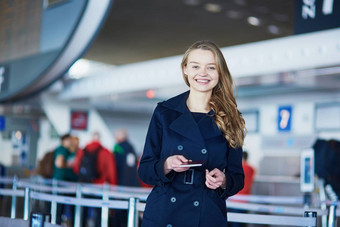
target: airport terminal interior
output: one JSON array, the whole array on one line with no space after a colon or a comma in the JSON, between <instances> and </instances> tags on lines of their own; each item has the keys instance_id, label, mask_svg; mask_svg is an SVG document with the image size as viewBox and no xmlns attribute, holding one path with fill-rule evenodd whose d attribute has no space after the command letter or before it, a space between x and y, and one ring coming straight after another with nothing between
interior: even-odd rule
<instances>
[{"instance_id":1,"label":"airport terminal interior","mask_svg":"<svg viewBox=\"0 0 340 227\"><path fill-rule=\"evenodd\" d=\"M153 186L144 184L137 176L137 165L142 155L150 121L157 104L189 90L183 79L181 65L183 55L191 44L199 40L211 40L219 46L224 56L234 82L234 93L238 109L245 121L247 131L242 149L248 153L247 165L253 170L252 179L247 193L232 196L226 199L228 226L340 226L339 198L340 194L340 1L336 0L85 0L37 0L15 1L0 0L0 226L41 226L46 221L45 226L141 226L146 200ZM106 148L117 163L104 170L113 174L119 180L85 181L56 178L42 174L42 164L48 153L56 152L66 137L79 142L68 168L73 171L80 149L84 159L88 145L98 140L102 149ZM123 149L118 134L122 131L134 153L119 160L118 155ZM122 173L119 166L135 166L134 172ZM52 157L52 170L56 168L56 156ZM121 183L121 176L135 183ZM165 223L167 227L178 227ZM182 226L194 226L187 223Z\"/></svg>"}]
</instances>

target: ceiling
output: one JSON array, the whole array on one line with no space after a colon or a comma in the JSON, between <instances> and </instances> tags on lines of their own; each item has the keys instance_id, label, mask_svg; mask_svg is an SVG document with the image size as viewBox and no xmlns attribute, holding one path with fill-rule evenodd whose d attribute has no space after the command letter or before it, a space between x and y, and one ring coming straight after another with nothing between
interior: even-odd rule
<instances>
[{"instance_id":1,"label":"ceiling","mask_svg":"<svg viewBox=\"0 0 340 227\"><path fill-rule=\"evenodd\" d=\"M96 38L83 57L87 59L113 65L122 65L173 56L182 55L188 47L197 40L206 39L214 41L221 47L228 47L236 45L290 36L294 34L295 0L115 0L104 24ZM314 84L303 85L304 77L288 74L295 79L287 82L282 82L282 75L264 75L249 79L245 77L242 81L237 80L239 97L265 96L269 94L305 92L316 90L329 91L335 89L333 84L340 85L333 81L332 77L322 77L325 85L321 87L319 86L321 77L314 77ZM128 94L121 94L118 100L115 94L102 97L92 97L88 101L99 109L138 111L143 110L148 104L153 107L157 99L151 101L145 97L145 93L136 91ZM274 82L268 84L268 78L275 78Z\"/></svg>"},{"instance_id":2,"label":"ceiling","mask_svg":"<svg viewBox=\"0 0 340 227\"><path fill-rule=\"evenodd\" d=\"M292 35L294 28L294 0L178 0L115 0L104 24L98 35L83 58L115 65L126 64L182 54L195 40L207 39L215 41L219 46L224 47Z\"/></svg>"},{"instance_id":3,"label":"ceiling","mask_svg":"<svg viewBox=\"0 0 340 227\"><path fill-rule=\"evenodd\" d=\"M183 54L188 47L197 40L208 39L216 42L221 47L225 47L294 35L294 8L295 0L166 0L115 0L103 26L85 54L83 58L112 65L122 65ZM256 78L245 78L237 81L239 96L244 97L265 96L270 94L304 92L320 89L326 91L336 90L339 85L340 80L334 81L334 75L330 72L331 76L315 77L312 85L302 85L301 81L305 81L303 77L296 75L289 75L289 78L295 78L282 84L282 75L275 75L277 81L269 85L266 78L274 75L263 75ZM132 92L119 103L113 96L93 98L82 101L103 109L130 111L143 109L150 101L142 94ZM66 78L64 85L73 81ZM321 81L323 81L323 86L319 86ZM340 75L337 67L336 74ZM155 99L151 104L154 105Z\"/></svg>"}]
</instances>

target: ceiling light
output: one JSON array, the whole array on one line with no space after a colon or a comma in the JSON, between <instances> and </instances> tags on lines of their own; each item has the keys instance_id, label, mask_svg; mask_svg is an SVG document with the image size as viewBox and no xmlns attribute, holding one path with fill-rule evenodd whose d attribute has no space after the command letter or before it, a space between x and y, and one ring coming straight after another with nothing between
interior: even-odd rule
<instances>
[{"instance_id":1,"label":"ceiling light","mask_svg":"<svg viewBox=\"0 0 340 227\"><path fill-rule=\"evenodd\" d=\"M83 77L89 72L90 68L90 62L87 60L83 59L79 59L72 65L68 72L69 76L74 79L78 79Z\"/></svg>"},{"instance_id":2,"label":"ceiling light","mask_svg":"<svg viewBox=\"0 0 340 227\"><path fill-rule=\"evenodd\" d=\"M205 10L206 10L213 13L217 13L221 12L222 8L219 4L210 3L206 3L208 4L205 4Z\"/></svg>"},{"instance_id":3,"label":"ceiling light","mask_svg":"<svg viewBox=\"0 0 340 227\"><path fill-rule=\"evenodd\" d=\"M280 33L280 31L279 27L278 27L274 25L269 25L267 28L269 32L276 35Z\"/></svg>"},{"instance_id":4,"label":"ceiling light","mask_svg":"<svg viewBox=\"0 0 340 227\"><path fill-rule=\"evenodd\" d=\"M146 91L146 97L150 99L153 99L155 97L155 93L154 90L150 89Z\"/></svg>"},{"instance_id":5,"label":"ceiling light","mask_svg":"<svg viewBox=\"0 0 340 227\"><path fill-rule=\"evenodd\" d=\"M261 23L260 19L256 17L251 16L247 18L248 23L254 26L259 26Z\"/></svg>"}]
</instances>

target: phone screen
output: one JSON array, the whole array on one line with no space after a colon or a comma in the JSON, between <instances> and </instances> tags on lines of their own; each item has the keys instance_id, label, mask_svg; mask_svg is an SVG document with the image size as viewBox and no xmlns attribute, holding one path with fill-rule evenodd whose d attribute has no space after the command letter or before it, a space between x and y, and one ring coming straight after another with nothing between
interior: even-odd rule
<instances>
[{"instance_id":1,"label":"phone screen","mask_svg":"<svg viewBox=\"0 0 340 227\"><path fill-rule=\"evenodd\" d=\"M191 162L184 163L179 166L181 167L197 167L202 166L205 161L189 161Z\"/></svg>"}]
</instances>

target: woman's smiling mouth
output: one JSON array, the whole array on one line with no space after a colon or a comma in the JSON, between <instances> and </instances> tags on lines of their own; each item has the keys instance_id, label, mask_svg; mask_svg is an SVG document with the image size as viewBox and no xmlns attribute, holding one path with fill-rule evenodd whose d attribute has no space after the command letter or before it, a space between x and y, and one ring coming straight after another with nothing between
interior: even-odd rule
<instances>
[{"instance_id":1,"label":"woman's smiling mouth","mask_svg":"<svg viewBox=\"0 0 340 227\"><path fill-rule=\"evenodd\" d=\"M206 84L210 82L210 80L206 79L196 79L196 82L200 84Z\"/></svg>"}]
</instances>

